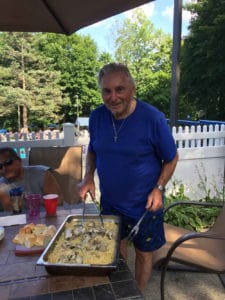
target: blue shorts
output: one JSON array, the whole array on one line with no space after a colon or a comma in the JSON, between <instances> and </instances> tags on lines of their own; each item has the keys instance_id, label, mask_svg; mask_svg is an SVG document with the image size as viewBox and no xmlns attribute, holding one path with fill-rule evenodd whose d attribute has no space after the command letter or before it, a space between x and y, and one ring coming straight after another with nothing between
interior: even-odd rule
<instances>
[{"instance_id":1,"label":"blue shorts","mask_svg":"<svg viewBox=\"0 0 225 300\"><path fill-rule=\"evenodd\" d=\"M139 230L138 234L134 237L133 242L134 246L139 250L145 252L151 252L156 250L162 246L166 242L165 239L163 221L163 210L159 210L156 212L149 212L142 221L139 226ZM131 218L121 214L117 210L110 206L104 204L103 207L101 204L101 210L102 214L109 215L116 215L120 216L121 220L121 235L120 233L121 240L126 238L131 230L136 224L138 221L138 219Z\"/></svg>"}]
</instances>

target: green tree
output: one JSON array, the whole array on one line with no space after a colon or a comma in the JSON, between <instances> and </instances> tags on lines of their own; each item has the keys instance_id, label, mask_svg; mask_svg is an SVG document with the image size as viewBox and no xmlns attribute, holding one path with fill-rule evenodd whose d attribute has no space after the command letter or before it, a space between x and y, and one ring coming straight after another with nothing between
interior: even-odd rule
<instances>
[{"instance_id":1,"label":"green tree","mask_svg":"<svg viewBox=\"0 0 225 300\"><path fill-rule=\"evenodd\" d=\"M126 19L116 28L117 32L117 36L115 41L116 49L115 54L116 60L127 64L135 78L137 86L137 96L142 99L156 106L166 114L169 115L170 84L171 72L171 63L172 41L171 37L160 30L155 29L153 23L150 21L141 8L137 8L133 13L132 18Z\"/></svg>"},{"instance_id":2,"label":"green tree","mask_svg":"<svg viewBox=\"0 0 225 300\"><path fill-rule=\"evenodd\" d=\"M221 120L225 120L225 112L224 108L225 98L225 57L224 53L225 45L225 0L220 0L216 1L212 0L200 0L195 4L189 5L188 9L193 13L194 17L190 25L190 34L185 38L182 51L181 68L181 97L184 105L191 107L194 114L198 117L198 111L204 111L204 118Z\"/></svg>"},{"instance_id":3,"label":"green tree","mask_svg":"<svg viewBox=\"0 0 225 300\"><path fill-rule=\"evenodd\" d=\"M100 55L98 60L100 64L100 68L104 66L102 65L104 65L113 61L113 60L112 56L108 53L106 52L102 52Z\"/></svg>"},{"instance_id":4,"label":"green tree","mask_svg":"<svg viewBox=\"0 0 225 300\"><path fill-rule=\"evenodd\" d=\"M0 116L9 120L8 124L11 128L20 130L21 125L26 132L28 129L28 123L30 123L34 120L39 124L44 124L52 121L56 122L58 119L57 113L62 104L61 89L58 84L59 76L59 72L47 70L48 63L47 59L41 58L36 50L37 35L29 33L0 33L0 49L1 53L0 64L0 74L2 75L2 79L0 83L0 102L1 100Z\"/></svg>"},{"instance_id":5,"label":"green tree","mask_svg":"<svg viewBox=\"0 0 225 300\"><path fill-rule=\"evenodd\" d=\"M51 59L51 69L60 71L61 75L60 84L63 89L63 95L69 99L61 109L61 114L64 116L62 121L67 121L74 122L79 110L79 115L88 116L91 110L97 106L101 101L100 95L98 91L96 76L100 66L98 59L99 54L96 45L90 37L86 36L80 36L76 34L69 36L53 34L42 34L39 46L40 51L43 56ZM80 107L76 107L78 103Z\"/></svg>"}]
</instances>

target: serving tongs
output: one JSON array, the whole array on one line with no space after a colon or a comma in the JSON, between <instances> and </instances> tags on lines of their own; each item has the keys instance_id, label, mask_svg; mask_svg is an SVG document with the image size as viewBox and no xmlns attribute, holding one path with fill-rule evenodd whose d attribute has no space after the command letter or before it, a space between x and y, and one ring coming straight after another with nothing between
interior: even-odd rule
<instances>
[{"instance_id":1,"label":"serving tongs","mask_svg":"<svg viewBox=\"0 0 225 300\"><path fill-rule=\"evenodd\" d=\"M97 205L96 200L91 197L92 202L94 203L98 213L102 226L103 228L104 226L104 224L103 217L100 210Z\"/></svg>"},{"instance_id":2,"label":"serving tongs","mask_svg":"<svg viewBox=\"0 0 225 300\"><path fill-rule=\"evenodd\" d=\"M137 223L132 229L128 235L127 238L128 241L132 241L138 233L139 231L139 226L148 212L148 210L145 210L144 214L141 217Z\"/></svg>"},{"instance_id":3,"label":"serving tongs","mask_svg":"<svg viewBox=\"0 0 225 300\"><path fill-rule=\"evenodd\" d=\"M102 226L103 227L104 227L104 223L102 214L101 214L100 210L99 210L95 200L91 197L92 202L94 203L100 219ZM84 226L84 222L85 210L85 201L83 201L82 216L82 226Z\"/></svg>"},{"instance_id":4,"label":"serving tongs","mask_svg":"<svg viewBox=\"0 0 225 300\"><path fill-rule=\"evenodd\" d=\"M85 207L85 201L83 201L82 214L82 226L84 226L84 221Z\"/></svg>"}]
</instances>

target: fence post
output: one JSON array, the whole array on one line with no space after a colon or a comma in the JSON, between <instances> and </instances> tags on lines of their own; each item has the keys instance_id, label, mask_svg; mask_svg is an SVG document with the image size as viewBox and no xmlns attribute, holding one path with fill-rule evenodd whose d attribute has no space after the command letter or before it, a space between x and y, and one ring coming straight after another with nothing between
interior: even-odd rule
<instances>
[{"instance_id":1,"label":"fence post","mask_svg":"<svg viewBox=\"0 0 225 300\"><path fill-rule=\"evenodd\" d=\"M64 146L74 146L75 144L75 139L74 124L70 123L65 123L63 124L64 140Z\"/></svg>"}]
</instances>

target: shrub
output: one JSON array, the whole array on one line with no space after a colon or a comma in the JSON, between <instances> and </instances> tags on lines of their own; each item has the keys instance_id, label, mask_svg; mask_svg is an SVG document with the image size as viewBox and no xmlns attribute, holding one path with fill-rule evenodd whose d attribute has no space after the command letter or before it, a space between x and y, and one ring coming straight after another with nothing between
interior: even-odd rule
<instances>
[{"instance_id":1,"label":"shrub","mask_svg":"<svg viewBox=\"0 0 225 300\"><path fill-rule=\"evenodd\" d=\"M188 205L178 205L174 207L167 212L164 217L164 222L177 226L182 227L189 230L198 231L203 231L211 227L214 223L218 215L220 208L216 208L212 207L213 208L206 207L194 206ZM173 189L177 191L165 196L164 204L165 208L169 205L175 202L182 201L191 201L185 194L184 189L184 185L180 183L178 189ZM210 199L207 194L206 199L202 199L202 202L221 202L221 199ZM176 186L176 183L173 183L174 187Z\"/></svg>"}]
</instances>

